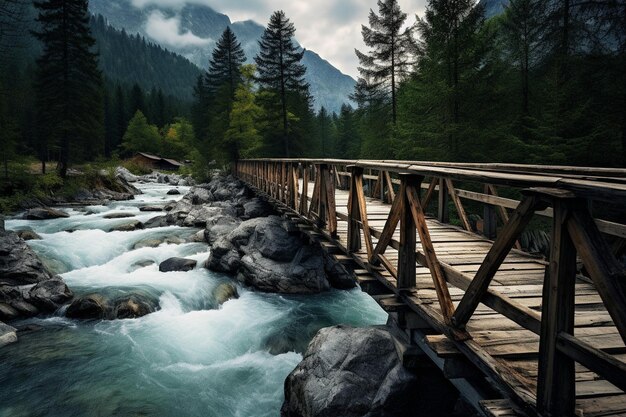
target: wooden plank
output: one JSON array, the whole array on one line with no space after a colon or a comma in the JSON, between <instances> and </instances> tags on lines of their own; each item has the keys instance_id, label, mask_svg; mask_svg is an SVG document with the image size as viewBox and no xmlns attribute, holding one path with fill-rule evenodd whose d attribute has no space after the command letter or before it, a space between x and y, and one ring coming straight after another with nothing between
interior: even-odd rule
<instances>
[{"instance_id":1,"label":"wooden plank","mask_svg":"<svg viewBox=\"0 0 626 417\"><path fill-rule=\"evenodd\" d=\"M453 201L460 219L462 221L464 228L468 231L472 231L472 229L468 219L464 208L461 202L451 179L446 179L446 187Z\"/></svg>"},{"instance_id":2,"label":"wooden plank","mask_svg":"<svg viewBox=\"0 0 626 417\"><path fill-rule=\"evenodd\" d=\"M567 225L570 234L587 270L591 276L604 303L623 339L626 343L626 272L615 257L606 241L600 234L587 208L580 208L573 210L570 220Z\"/></svg>"},{"instance_id":3,"label":"wooden plank","mask_svg":"<svg viewBox=\"0 0 626 417\"><path fill-rule=\"evenodd\" d=\"M411 184L406 190L408 200L407 202L419 234L426 266L428 267L436 290L444 320L449 324L454 311L454 307L452 303L446 282L445 277L433 246L421 203L420 203L418 191L414 184ZM421 180L415 184L419 185Z\"/></svg>"},{"instance_id":4,"label":"wooden plank","mask_svg":"<svg viewBox=\"0 0 626 417\"><path fill-rule=\"evenodd\" d=\"M537 392L537 407L540 413L545 413L549 416L569 416L573 414L575 405L575 388L574 361L556 347L558 336L561 332L573 334L574 328L574 323L576 264L576 251L566 226L568 213L566 203L562 201L555 201L554 206L555 212L552 231L551 246L551 260L544 286L542 317L540 340L538 385Z\"/></svg>"},{"instance_id":5,"label":"wooden plank","mask_svg":"<svg viewBox=\"0 0 626 417\"><path fill-rule=\"evenodd\" d=\"M457 308L453 316L452 320L455 326L462 328L467 322L485 294L493 278L518 237L530 220L539 203L535 197L529 196L522 201L511 217L510 221L504 228L492 246L467 290L463 299Z\"/></svg>"},{"instance_id":6,"label":"wooden plank","mask_svg":"<svg viewBox=\"0 0 626 417\"><path fill-rule=\"evenodd\" d=\"M415 287L416 263L416 224L407 194L407 187L421 184L423 177L416 177L401 175L401 184L400 193L397 197L402 199L400 219L400 248L398 252L398 289L411 289ZM452 305L448 295L448 301L450 308Z\"/></svg>"}]
</instances>

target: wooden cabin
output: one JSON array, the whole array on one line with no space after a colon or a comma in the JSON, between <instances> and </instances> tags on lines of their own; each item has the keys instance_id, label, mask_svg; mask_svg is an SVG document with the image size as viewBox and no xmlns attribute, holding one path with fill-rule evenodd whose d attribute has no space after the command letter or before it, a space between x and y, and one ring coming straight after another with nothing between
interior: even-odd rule
<instances>
[{"instance_id":1,"label":"wooden cabin","mask_svg":"<svg viewBox=\"0 0 626 417\"><path fill-rule=\"evenodd\" d=\"M138 152L131 160L136 164L142 167L149 169L172 171L177 171L183 164L180 162L173 159L163 158L159 156L154 155L142 152Z\"/></svg>"}]
</instances>

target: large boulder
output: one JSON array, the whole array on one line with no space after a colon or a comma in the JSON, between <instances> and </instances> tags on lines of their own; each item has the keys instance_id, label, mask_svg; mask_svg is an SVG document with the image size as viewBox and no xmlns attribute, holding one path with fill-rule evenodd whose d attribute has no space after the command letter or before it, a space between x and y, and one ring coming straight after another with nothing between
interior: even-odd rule
<instances>
[{"instance_id":1,"label":"large boulder","mask_svg":"<svg viewBox=\"0 0 626 417\"><path fill-rule=\"evenodd\" d=\"M135 182L139 181L139 177L133 174L127 169L123 167L117 167L115 171L115 175L117 178L121 178L127 182Z\"/></svg>"},{"instance_id":2,"label":"large boulder","mask_svg":"<svg viewBox=\"0 0 626 417\"><path fill-rule=\"evenodd\" d=\"M268 202L259 198L253 198L253 199L243 204L244 212L244 217L250 219L258 217L262 217L269 216L274 211Z\"/></svg>"},{"instance_id":3,"label":"large boulder","mask_svg":"<svg viewBox=\"0 0 626 417\"><path fill-rule=\"evenodd\" d=\"M168 223L167 219L165 215L161 216L157 216L150 219L145 222L144 223L144 228L148 229L151 228L155 228L164 227L168 225Z\"/></svg>"},{"instance_id":4,"label":"large boulder","mask_svg":"<svg viewBox=\"0 0 626 417\"><path fill-rule=\"evenodd\" d=\"M38 283L52 278L52 274L47 270L42 262L30 247L15 232L0 232L0 285L25 285Z\"/></svg>"},{"instance_id":5,"label":"large boulder","mask_svg":"<svg viewBox=\"0 0 626 417\"><path fill-rule=\"evenodd\" d=\"M31 288L28 293L28 301L43 310L54 311L71 300L74 297L72 292L60 277L56 277L54 278L40 282Z\"/></svg>"},{"instance_id":6,"label":"large boulder","mask_svg":"<svg viewBox=\"0 0 626 417\"><path fill-rule=\"evenodd\" d=\"M24 215L24 218L28 220L44 220L60 218L67 218L71 216L63 211L47 207L39 207L28 210Z\"/></svg>"},{"instance_id":7,"label":"large boulder","mask_svg":"<svg viewBox=\"0 0 626 417\"><path fill-rule=\"evenodd\" d=\"M179 190L177 189L172 189L167 192L167 195L179 195L181 194Z\"/></svg>"},{"instance_id":8,"label":"large boulder","mask_svg":"<svg viewBox=\"0 0 626 417\"><path fill-rule=\"evenodd\" d=\"M299 236L289 232L283 219L276 216L269 216L244 221L225 236L220 237L213 243L210 255L206 265L209 269L234 274L240 282L265 292L294 293L313 293L328 290L330 286L326 274L323 253L319 247L309 245Z\"/></svg>"},{"instance_id":9,"label":"large boulder","mask_svg":"<svg viewBox=\"0 0 626 417\"><path fill-rule=\"evenodd\" d=\"M174 257L166 260L162 262L159 266L159 271L164 272L181 271L185 272L193 270L197 264L196 260Z\"/></svg>"},{"instance_id":10,"label":"large boulder","mask_svg":"<svg viewBox=\"0 0 626 417\"><path fill-rule=\"evenodd\" d=\"M282 417L410 417L426 416L431 417L452 415L458 394L450 384L436 368L428 369L428 363L414 373L405 369L399 359L393 337L385 327L354 328L345 326L336 326L321 329L310 343L303 359L285 380L285 398L281 411Z\"/></svg>"},{"instance_id":11,"label":"large boulder","mask_svg":"<svg viewBox=\"0 0 626 417\"><path fill-rule=\"evenodd\" d=\"M107 317L111 308L108 300L103 296L99 294L89 294L75 299L66 311L66 316L70 318L81 319L103 319Z\"/></svg>"},{"instance_id":12,"label":"large boulder","mask_svg":"<svg viewBox=\"0 0 626 417\"><path fill-rule=\"evenodd\" d=\"M227 235L241 224L241 220L229 215L218 215L208 220L204 232L204 240L208 243L212 245L219 239Z\"/></svg>"},{"instance_id":13,"label":"large boulder","mask_svg":"<svg viewBox=\"0 0 626 417\"><path fill-rule=\"evenodd\" d=\"M137 220L133 220L119 225L114 226L109 229L109 231L123 231L121 232L134 231L139 229L143 229L144 227L143 223Z\"/></svg>"},{"instance_id":14,"label":"large boulder","mask_svg":"<svg viewBox=\"0 0 626 417\"><path fill-rule=\"evenodd\" d=\"M144 294L132 294L130 295L124 296L114 300L112 314L114 319L125 319L141 317L154 312L158 309L158 299Z\"/></svg>"}]
</instances>

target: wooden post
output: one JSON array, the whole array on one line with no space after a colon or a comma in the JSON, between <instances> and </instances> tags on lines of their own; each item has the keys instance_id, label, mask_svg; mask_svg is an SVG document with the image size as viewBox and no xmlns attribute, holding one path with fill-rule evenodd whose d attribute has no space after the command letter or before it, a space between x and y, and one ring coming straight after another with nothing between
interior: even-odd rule
<instances>
[{"instance_id":1,"label":"wooden post","mask_svg":"<svg viewBox=\"0 0 626 417\"><path fill-rule=\"evenodd\" d=\"M358 207L357 186L356 181L362 181L363 168L352 166L347 168L351 171L351 177L348 202L348 213L349 217L347 238L348 242L348 251L352 253L361 249L361 236L359 224L360 217Z\"/></svg>"},{"instance_id":2,"label":"wooden post","mask_svg":"<svg viewBox=\"0 0 626 417\"><path fill-rule=\"evenodd\" d=\"M415 186L417 184L418 190L421 185L422 177L411 175L400 175L402 195L400 222L400 247L398 253L398 271L397 286L399 290L406 290L415 288L416 284L416 240L417 231L415 222L410 208L410 204L406 192L407 185Z\"/></svg>"},{"instance_id":3,"label":"wooden post","mask_svg":"<svg viewBox=\"0 0 626 417\"><path fill-rule=\"evenodd\" d=\"M448 196L448 192L445 178L441 177L439 180L438 203L438 220L442 223L449 223L448 202L447 200Z\"/></svg>"},{"instance_id":4,"label":"wooden post","mask_svg":"<svg viewBox=\"0 0 626 417\"><path fill-rule=\"evenodd\" d=\"M497 224L496 211L494 207L490 204L485 203L483 211L483 235L489 239L495 239L497 232ZM484 187L484 193L490 195L490 188L487 184Z\"/></svg>"},{"instance_id":5,"label":"wooden post","mask_svg":"<svg viewBox=\"0 0 626 417\"><path fill-rule=\"evenodd\" d=\"M303 180L302 193L300 201L299 213L302 215L306 215L308 211L307 208L308 192L308 188L309 170L307 165L304 162L302 166L303 176Z\"/></svg>"},{"instance_id":6,"label":"wooden post","mask_svg":"<svg viewBox=\"0 0 626 417\"><path fill-rule=\"evenodd\" d=\"M540 341L537 398L537 408L540 414L551 417L564 416L573 416L575 404L575 362L557 348L558 337L560 333L573 334L574 326L576 264L576 251L567 228L568 214L568 209L564 200L555 200L551 246L551 259L544 285L542 305L542 315Z\"/></svg>"}]
</instances>

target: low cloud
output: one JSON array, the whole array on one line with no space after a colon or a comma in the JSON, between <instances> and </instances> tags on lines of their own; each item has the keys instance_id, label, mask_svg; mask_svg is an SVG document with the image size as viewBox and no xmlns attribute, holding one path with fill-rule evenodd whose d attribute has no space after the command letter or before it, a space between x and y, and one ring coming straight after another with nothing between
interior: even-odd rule
<instances>
[{"instance_id":1,"label":"low cloud","mask_svg":"<svg viewBox=\"0 0 626 417\"><path fill-rule=\"evenodd\" d=\"M187 4L203 4L229 16L232 21L253 20L266 25L272 12L276 10L284 10L287 16L296 26L296 38L306 48L315 51L345 73L357 77L358 61L354 53L355 48L366 51L361 35L361 24L368 24L368 16L370 8L378 12L377 0L318 0L314 2L309 0L142 0L131 0L135 6L142 7L153 5L178 9ZM407 24L414 23L416 14L423 15L427 0L398 0L403 11L408 14ZM181 34L176 30L171 39L179 42L187 39L193 42L203 40L192 34ZM165 19L166 23L171 24L171 19Z\"/></svg>"},{"instance_id":2,"label":"low cloud","mask_svg":"<svg viewBox=\"0 0 626 417\"><path fill-rule=\"evenodd\" d=\"M181 25L180 18L176 16L172 17L166 17L161 11L153 11L149 16L147 20L145 29L148 36L160 43L166 45L179 48L189 47L206 46L212 43L213 40L199 37L188 31L181 31Z\"/></svg>"}]
</instances>

